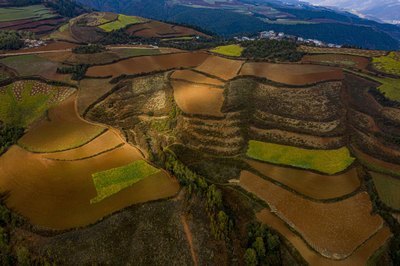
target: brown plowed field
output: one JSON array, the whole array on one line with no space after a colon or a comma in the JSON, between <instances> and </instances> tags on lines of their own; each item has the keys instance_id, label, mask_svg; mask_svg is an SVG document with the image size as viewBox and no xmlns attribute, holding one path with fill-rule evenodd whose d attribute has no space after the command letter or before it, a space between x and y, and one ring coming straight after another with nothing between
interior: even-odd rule
<instances>
[{"instance_id":1,"label":"brown plowed field","mask_svg":"<svg viewBox=\"0 0 400 266\"><path fill-rule=\"evenodd\" d=\"M19 140L19 144L31 151L38 152L48 152L61 151L78 147L85 144L93 139L106 130L106 128L86 122L78 116L75 106L75 102L76 94L60 104L60 105L49 110L48 119L43 119L35 125Z\"/></svg>"},{"instance_id":2,"label":"brown plowed field","mask_svg":"<svg viewBox=\"0 0 400 266\"><path fill-rule=\"evenodd\" d=\"M357 148L353 145L352 144L351 149L357 159L358 159L366 166L372 170L379 172L381 172L381 170L389 171L393 174L399 176L400 176L400 165L389 163L375 158L363 152L358 148Z\"/></svg>"},{"instance_id":3,"label":"brown plowed field","mask_svg":"<svg viewBox=\"0 0 400 266\"><path fill-rule=\"evenodd\" d=\"M114 85L109 83L109 80L99 79L85 79L80 82L77 103L77 107L80 115L82 115L89 106L106 93L111 90Z\"/></svg>"},{"instance_id":4,"label":"brown plowed field","mask_svg":"<svg viewBox=\"0 0 400 266\"><path fill-rule=\"evenodd\" d=\"M74 149L55 153L43 154L44 157L48 159L57 160L73 161L82 159L97 155L104 152L109 151L124 143L123 139L113 130L109 130L92 141L81 147Z\"/></svg>"},{"instance_id":5,"label":"brown plowed field","mask_svg":"<svg viewBox=\"0 0 400 266\"><path fill-rule=\"evenodd\" d=\"M326 66L310 65L300 64L284 64L262 63L245 63L240 72L240 75L244 75L255 76L267 79L276 82L291 85L303 85L312 84L324 81L338 80L342 80L344 78L343 71L339 68L330 67Z\"/></svg>"},{"instance_id":6,"label":"brown plowed field","mask_svg":"<svg viewBox=\"0 0 400 266\"><path fill-rule=\"evenodd\" d=\"M43 155L30 153L18 147L14 146L0 158L0 186L3 192L10 192L6 205L27 218L33 224L53 229L67 229L84 226L95 222L105 216L133 204L172 196L177 193L179 186L175 179L171 178L163 171L148 177L110 197L96 204L90 204L91 199L96 197L97 193L92 180L92 174L102 171L126 165L142 157L137 149L128 144L107 153L85 160L69 162L65 161L57 161L45 159Z\"/></svg>"},{"instance_id":7,"label":"brown plowed field","mask_svg":"<svg viewBox=\"0 0 400 266\"><path fill-rule=\"evenodd\" d=\"M207 36L204 34L189 28L178 26L176 26L169 24L157 21L149 21L151 22L132 25L132 26L126 31L132 35L141 37L150 38L174 37L191 36L197 35L200 36Z\"/></svg>"},{"instance_id":8,"label":"brown plowed field","mask_svg":"<svg viewBox=\"0 0 400 266\"><path fill-rule=\"evenodd\" d=\"M220 117L224 116L221 110L224 100L223 93L223 89L213 87L205 85L191 83L180 81L173 81L172 84L174 91L174 97L177 104L182 111L188 114L192 114L207 115Z\"/></svg>"},{"instance_id":9,"label":"brown plowed field","mask_svg":"<svg viewBox=\"0 0 400 266\"><path fill-rule=\"evenodd\" d=\"M134 75L132 74L148 73L156 71L163 71L176 68L195 67L201 64L209 56L205 53L201 52L194 52L192 53L182 53L162 55L152 56L146 56L128 59L117 62L118 63L102 66L97 66L89 68L87 72L88 76L96 77L119 76L123 74Z\"/></svg>"},{"instance_id":10,"label":"brown plowed field","mask_svg":"<svg viewBox=\"0 0 400 266\"><path fill-rule=\"evenodd\" d=\"M361 184L355 167L342 174L331 176L318 174L310 171L302 170L274 165L246 159L245 162L262 174L275 180L291 188L299 193L314 199L323 200L337 198L347 195L357 190Z\"/></svg>"},{"instance_id":11,"label":"brown plowed field","mask_svg":"<svg viewBox=\"0 0 400 266\"><path fill-rule=\"evenodd\" d=\"M333 65L337 65L343 67L354 67L360 69L364 69L369 65L369 61L367 58L363 57L349 55L341 54L325 54L321 55L307 55L302 58L301 62L304 63L317 63Z\"/></svg>"},{"instance_id":12,"label":"brown plowed field","mask_svg":"<svg viewBox=\"0 0 400 266\"><path fill-rule=\"evenodd\" d=\"M201 72L224 79L225 80L229 80L237 76L238 73L244 61L236 60L232 60L216 56L210 56L204 61L205 62L196 68L196 69Z\"/></svg>"},{"instance_id":13,"label":"brown plowed field","mask_svg":"<svg viewBox=\"0 0 400 266\"><path fill-rule=\"evenodd\" d=\"M240 185L247 190L266 202L277 215L299 233L308 244L325 257L336 259L343 259L349 256L361 245L383 227L383 219L377 215L371 215L372 207L368 194L364 192L339 202L331 203L320 203L312 202L294 194L258 176L246 171L242 171L240 178Z\"/></svg>"},{"instance_id":14,"label":"brown plowed field","mask_svg":"<svg viewBox=\"0 0 400 266\"><path fill-rule=\"evenodd\" d=\"M380 247L387 243L392 235L388 227L385 227L380 230L359 248L350 256L343 260L333 260L323 257L309 247L300 237L290 230L282 220L268 210L264 209L256 215L258 220L277 231L287 239L298 251L310 266L319 266L323 265L330 266L363 266L367 265L368 259L375 254Z\"/></svg>"},{"instance_id":15,"label":"brown plowed field","mask_svg":"<svg viewBox=\"0 0 400 266\"><path fill-rule=\"evenodd\" d=\"M199 73L189 70L176 70L171 76L172 79L177 79L184 80L195 83L207 84L219 86L223 86L225 82L219 81L221 80L211 78Z\"/></svg>"}]
</instances>

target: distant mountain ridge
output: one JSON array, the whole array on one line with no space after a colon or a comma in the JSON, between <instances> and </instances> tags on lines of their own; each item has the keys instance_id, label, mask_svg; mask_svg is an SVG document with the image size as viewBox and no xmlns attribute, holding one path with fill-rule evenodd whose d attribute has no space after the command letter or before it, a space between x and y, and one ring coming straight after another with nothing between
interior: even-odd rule
<instances>
[{"instance_id":1,"label":"distant mountain ridge","mask_svg":"<svg viewBox=\"0 0 400 266\"><path fill-rule=\"evenodd\" d=\"M288 0L284 2L276 0L223 0L214 2L202 0L122 0L118 1L110 0L77 0L81 3L97 10L136 15L148 18L191 25L198 27L222 36L230 37L245 34L256 34L261 31L272 30L306 38L317 39L330 43L352 45L371 49L396 50L400 48L400 27L388 24L383 24L360 18L352 14L309 5L296 0Z\"/></svg>"},{"instance_id":2,"label":"distant mountain ridge","mask_svg":"<svg viewBox=\"0 0 400 266\"><path fill-rule=\"evenodd\" d=\"M392 23L400 24L400 0L378 0L380 1L372 0L315 0L302 0L316 5L337 7L355 12L363 16L374 18L387 22Z\"/></svg>"}]
</instances>

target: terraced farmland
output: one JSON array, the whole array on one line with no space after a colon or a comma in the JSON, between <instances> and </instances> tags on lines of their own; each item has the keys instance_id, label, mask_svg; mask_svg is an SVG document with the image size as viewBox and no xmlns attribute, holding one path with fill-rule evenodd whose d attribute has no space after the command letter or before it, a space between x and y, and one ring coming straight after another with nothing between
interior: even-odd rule
<instances>
[{"instance_id":1,"label":"terraced farmland","mask_svg":"<svg viewBox=\"0 0 400 266\"><path fill-rule=\"evenodd\" d=\"M121 29L126 27L130 25L146 22L146 20L142 18L138 17L122 15L123 14L119 15L118 16L117 20L106 23L99 26L99 27L107 32L108 32Z\"/></svg>"},{"instance_id":2,"label":"terraced farmland","mask_svg":"<svg viewBox=\"0 0 400 266\"><path fill-rule=\"evenodd\" d=\"M400 75L400 53L398 52L392 52L388 54L388 55L380 57L374 57L372 61L373 65L374 68L385 73L396 75Z\"/></svg>"},{"instance_id":3,"label":"terraced farmland","mask_svg":"<svg viewBox=\"0 0 400 266\"><path fill-rule=\"evenodd\" d=\"M324 257L332 259L344 259L350 256L360 246L379 231L384 226L382 218L377 215L371 215L372 206L367 193L360 193L348 199L333 203L315 203L301 198L251 173L244 171L240 177L240 185L247 190L266 202L277 216L297 232L310 246ZM362 223L364 226L357 226Z\"/></svg>"},{"instance_id":4,"label":"terraced farmland","mask_svg":"<svg viewBox=\"0 0 400 266\"><path fill-rule=\"evenodd\" d=\"M237 57L241 56L242 53L244 49L241 46L237 45L227 45L225 46L220 46L215 48L211 50L210 51L217 54L228 56Z\"/></svg>"}]
</instances>

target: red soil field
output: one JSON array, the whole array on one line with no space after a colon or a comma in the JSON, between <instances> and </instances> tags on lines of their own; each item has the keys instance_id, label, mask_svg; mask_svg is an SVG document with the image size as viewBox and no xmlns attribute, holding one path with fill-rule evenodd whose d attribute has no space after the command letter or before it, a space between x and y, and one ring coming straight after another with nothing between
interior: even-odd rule
<instances>
[{"instance_id":1,"label":"red soil field","mask_svg":"<svg viewBox=\"0 0 400 266\"><path fill-rule=\"evenodd\" d=\"M151 22L136 24L131 26L127 31L129 34L136 36L148 38L156 37L162 38L173 37L192 36L196 35L201 36L207 36L204 34L189 28L178 26L173 25L157 21L149 21Z\"/></svg>"},{"instance_id":2,"label":"red soil field","mask_svg":"<svg viewBox=\"0 0 400 266\"><path fill-rule=\"evenodd\" d=\"M392 235L389 228L386 226L380 230L355 251L350 256L343 260L333 260L323 257L308 246L298 235L291 231L281 219L266 209L256 214L258 220L277 231L285 238L289 241L292 246L295 247L300 254L310 266L318 266L322 265L331 266L362 266L367 265L368 259L373 256L378 249L387 243Z\"/></svg>"},{"instance_id":3,"label":"red soil field","mask_svg":"<svg viewBox=\"0 0 400 266\"><path fill-rule=\"evenodd\" d=\"M128 144L107 153L102 154L89 159L76 161L57 161L45 159L43 155L30 153L14 145L9 151L0 158L0 182L1 192L9 191L9 197L6 202L7 206L11 208L29 220L32 224L47 228L60 230L86 226L97 221L103 217L133 204L170 197L176 194L179 189L178 182L163 171L149 177L95 204L91 204L90 200L96 197L97 193L92 178L92 174L114 168L123 166L142 158L137 149Z\"/></svg>"},{"instance_id":4,"label":"red soil field","mask_svg":"<svg viewBox=\"0 0 400 266\"><path fill-rule=\"evenodd\" d=\"M307 55L302 58L301 62L304 63L317 63L333 65L338 65L344 67L355 67L359 69L364 69L369 65L369 61L367 58L358 56L339 54L323 54L321 55Z\"/></svg>"},{"instance_id":5,"label":"red soil field","mask_svg":"<svg viewBox=\"0 0 400 266\"><path fill-rule=\"evenodd\" d=\"M68 150L82 145L92 140L106 130L108 128L88 123L80 118L77 113L75 104L76 94L59 105L49 110L48 115L48 119L43 119L37 123L20 139L18 144L31 151L38 152L50 152Z\"/></svg>"},{"instance_id":6,"label":"red soil field","mask_svg":"<svg viewBox=\"0 0 400 266\"><path fill-rule=\"evenodd\" d=\"M211 78L197 72L189 70L176 70L171 76L172 79L185 80L189 82L197 83L214 85L219 86L223 86L225 82L219 81L221 80Z\"/></svg>"},{"instance_id":7,"label":"red soil field","mask_svg":"<svg viewBox=\"0 0 400 266\"><path fill-rule=\"evenodd\" d=\"M357 190L361 185L356 168L353 168L342 174L332 176L319 174L309 171L279 166L246 159L245 162L249 164L253 168L262 174L287 186L299 193L314 199L323 200L337 198L347 195Z\"/></svg>"},{"instance_id":8,"label":"red soil field","mask_svg":"<svg viewBox=\"0 0 400 266\"><path fill-rule=\"evenodd\" d=\"M344 259L350 256L355 250L383 227L384 225L382 218L377 215L371 215L372 207L368 194L365 192L360 193L350 198L338 202L330 203L318 203L307 200L288 191L247 171L242 171L240 178L240 185L246 190L254 194L268 204L275 214L288 224L301 235L304 240L314 249L324 257L335 259Z\"/></svg>"},{"instance_id":9,"label":"red soil field","mask_svg":"<svg viewBox=\"0 0 400 266\"><path fill-rule=\"evenodd\" d=\"M213 87L205 85L191 83L180 81L172 81L172 85L174 90L174 97L177 104L182 111L188 114L194 114L214 116L219 117L223 116L221 110L224 100L223 93L223 89Z\"/></svg>"},{"instance_id":10,"label":"red soil field","mask_svg":"<svg viewBox=\"0 0 400 266\"><path fill-rule=\"evenodd\" d=\"M12 30L24 30L34 32L38 30L35 30L39 27L47 26L52 28L53 29L57 28L55 26L59 25L65 21L65 19L63 18L60 18L56 19L52 19L36 21L27 21L29 22L24 21L24 23L19 23L22 21L14 21L14 24L8 26L3 29Z\"/></svg>"},{"instance_id":11,"label":"red soil field","mask_svg":"<svg viewBox=\"0 0 400 266\"><path fill-rule=\"evenodd\" d=\"M209 74L210 75L218 77L225 80L229 80L237 76L238 73L240 69L244 62L245 61L225 59L221 57L215 56L214 57L213 55L208 57L206 61L198 67L197 68L198 71Z\"/></svg>"},{"instance_id":12,"label":"red soil field","mask_svg":"<svg viewBox=\"0 0 400 266\"><path fill-rule=\"evenodd\" d=\"M389 171L393 174L397 176L400 176L400 165L394 164L377 159L363 152L358 148L357 148L353 145L351 145L351 149L352 153L354 153L355 157L361 161L366 167L372 169L370 170L375 170L374 168L378 168L380 169L376 169L376 171L383 169L387 171Z\"/></svg>"},{"instance_id":13,"label":"red soil field","mask_svg":"<svg viewBox=\"0 0 400 266\"><path fill-rule=\"evenodd\" d=\"M120 135L114 130L110 130L99 136L92 141L78 148L70 150L54 153L43 154L43 157L54 160L59 160L70 161L79 160L97 155L113 149L119 146L124 144L124 141Z\"/></svg>"},{"instance_id":14,"label":"red soil field","mask_svg":"<svg viewBox=\"0 0 400 266\"><path fill-rule=\"evenodd\" d=\"M300 64L284 64L262 63L245 63L240 72L240 75L251 76L255 76L267 79L276 82L291 85L305 85L312 84L324 81L338 80L342 80L344 78L343 71L339 68L330 67L326 66L310 65ZM285 73L284 75L281 73Z\"/></svg>"},{"instance_id":15,"label":"red soil field","mask_svg":"<svg viewBox=\"0 0 400 266\"><path fill-rule=\"evenodd\" d=\"M120 61L114 64L107 65L103 66L97 66L89 68L87 72L87 76L96 77L104 77L113 76L115 77L124 74L130 75L144 73L148 73L156 71L164 71L176 68L195 67L201 64L209 56L203 52L194 52L192 53L181 53L161 55L151 56L146 56L138 57Z\"/></svg>"}]
</instances>

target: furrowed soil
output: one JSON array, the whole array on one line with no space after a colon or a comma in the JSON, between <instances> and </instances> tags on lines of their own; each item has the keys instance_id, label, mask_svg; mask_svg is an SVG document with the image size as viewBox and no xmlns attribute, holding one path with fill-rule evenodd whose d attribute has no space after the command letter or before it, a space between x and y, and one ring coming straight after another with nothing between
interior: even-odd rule
<instances>
[{"instance_id":1,"label":"furrowed soil","mask_svg":"<svg viewBox=\"0 0 400 266\"><path fill-rule=\"evenodd\" d=\"M195 52L191 53L182 53L162 55L152 56L146 56L124 60L117 62L118 63L102 66L98 66L92 67L87 71L87 75L93 77L105 77L112 76L116 77L124 74L131 75L144 73L148 73L158 71L163 71L172 69L176 68L195 67L201 64L208 56L206 53L200 52Z\"/></svg>"},{"instance_id":2,"label":"furrowed soil","mask_svg":"<svg viewBox=\"0 0 400 266\"><path fill-rule=\"evenodd\" d=\"M344 78L343 71L339 68L330 67L326 66L308 65L302 64L283 64L261 63L245 63L240 72L240 75L249 76L255 76L268 79L275 82L291 85L305 85L312 84L324 81L341 80ZM283 72L286 75L282 75Z\"/></svg>"},{"instance_id":3,"label":"furrowed soil","mask_svg":"<svg viewBox=\"0 0 400 266\"><path fill-rule=\"evenodd\" d=\"M249 172L243 171L240 177L240 185L247 190L266 202L275 213L301 235L306 242L323 256L332 259L344 259L350 256L355 250L383 227L383 221L381 217L377 215L371 215L372 207L369 197L367 193L360 193L350 198L338 202L330 203L320 203L312 202L296 195Z\"/></svg>"},{"instance_id":4,"label":"furrowed soil","mask_svg":"<svg viewBox=\"0 0 400 266\"><path fill-rule=\"evenodd\" d=\"M244 62L244 61L235 60L231 60L216 56L210 56L204 61L205 62L196 68L196 69L201 72L206 73L210 75L218 77L225 80L229 80L237 76L238 73L240 69Z\"/></svg>"},{"instance_id":5,"label":"furrowed soil","mask_svg":"<svg viewBox=\"0 0 400 266\"><path fill-rule=\"evenodd\" d=\"M174 97L177 104L182 111L188 114L192 114L207 115L221 117L224 115L221 111L224 99L223 94L223 90L219 88L212 87L205 85L196 84L179 81L173 81L172 84L174 91Z\"/></svg>"},{"instance_id":6,"label":"furrowed soil","mask_svg":"<svg viewBox=\"0 0 400 266\"><path fill-rule=\"evenodd\" d=\"M336 266L362 266L367 265L368 259L374 255L377 250L388 242L391 236L391 233L389 228L385 226L369 239L352 254L344 260L332 260L322 256L310 248L304 241L304 240L287 227L287 225L278 217L266 209L260 211L257 215L258 220L277 231L287 239L297 250L310 266L318 266L323 265Z\"/></svg>"},{"instance_id":7,"label":"furrowed soil","mask_svg":"<svg viewBox=\"0 0 400 266\"><path fill-rule=\"evenodd\" d=\"M92 141L78 148L61 152L44 154L43 155L46 159L65 161L72 161L81 160L86 158L93 157L102 153L109 151L125 144L119 135L115 131L110 129L103 134L96 138Z\"/></svg>"},{"instance_id":8,"label":"furrowed soil","mask_svg":"<svg viewBox=\"0 0 400 266\"><path fill-rule=\"evenodd\" d=\"M347 195L357 190L361 184L355 167L342 174L331 176L318 174L313 172L278 166L247 159L245 162L249 164L253 168L262 174L287 186L301 194L312 198L320 200L338 198Z\"/></svg>"},{"instance_id":9,"label":"furrowed soil","mask_svg":"<svg viewBox=\"0 0 400 266\"><path fill-rule=\"evenodd\" d=\"M323 64L336 65L344 67L352 67L360 69L367 69L365 68L369 65L369 61L367 58L363 57L349 55L339 54L324 54L322 55L307 55L302 58L301 62L304 63L319 63Z\"/></svg>"},{"instance_id":10,"label":"furrowed soil","mask_svg":"<svg viewBox=\"0 0 400 266\"><path fill-rule=\"evenodd\" d=\"M47 118L43 119L37 123L19 140L18 144L32 152L50 152L61 151L76 148L87 143L102 134L107 128L89 123L80 118L77 113L75 104L76 94L59 105L49 110Z\"/></svg>"},{"instance_id":11,"label":"furrowed soil","mask_svg":"<svg viewBox=\"0 0 400 266\"><path fill-rule=\"evenodd\" d=\"M92 180L92 174L125 165L142 158L137 149L125 144L124 146L86 160L74 161L57 161L45 159L43 155L30 153L18 147L14 146L0 158L0 186L3 192L9 192L9 197L6 202L8 206L25 217L34 225L52 229L67 229L85 226L95 222L103 217L133 204L170 197L176 194L179 189L178 182L163 171L148 177L96 204L91 204L90 200L96 197L97 193Z\"/></svg>"},{"instance_id":12,"label":"furrowed soil","mask_svg":"<svg viewBox=\"0 0 400 266\"><path fill-rule=\"evenodd\" d=\"M174 72L171 76L172 79L185 80L189 82L205 84L213 85L218 86L223 86L225 82L219 81L221 80L211 78L199 73L189 70L179 70Z\"/></svg>"}]
</instances>

